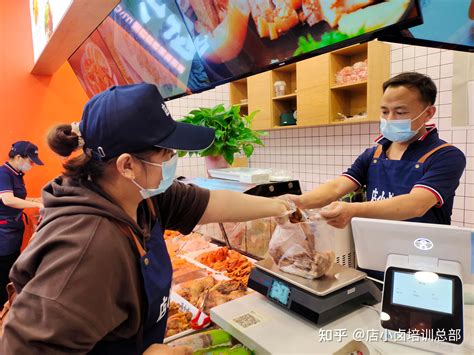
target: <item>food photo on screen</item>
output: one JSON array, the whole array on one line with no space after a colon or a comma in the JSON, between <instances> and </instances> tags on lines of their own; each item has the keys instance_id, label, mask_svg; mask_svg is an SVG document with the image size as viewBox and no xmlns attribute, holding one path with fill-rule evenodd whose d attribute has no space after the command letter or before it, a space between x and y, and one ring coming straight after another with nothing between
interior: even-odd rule
<instances>
[{"instance_id":1,"label":"food photo on screen","mask_svg":"<svg viewBox=\"0 0 474 355\"><path fill-rule=\"evenodd\" d=\"M86 93L90 97L101 92L114 85L123 85L127 83L124 79L119 69L116 65L107 47L98 32L96 31L81 45L69 59L71 67L78 78Z\"/></svg>"},{"instance_id":2,"label":"food photo on screen","mask_svg":"<svg viewBox=\"0 0 474 355\"><path fill-rule=\"evenodd\" d=\"M231 69L234 62L248 66L251 71L258 72L264 67L274 63L282 62L293 58L354 37L364 35L414 17L418 17L415 0L255 0L178 0L177 2L199 53L208 66L215 68L224 65Z\"/></svg>"},{"instance_id":3,"label":"food photo on screen","mask_svg":"<svg viewBox=\"0 0 474 355\"><path fill-rule=\"evenodd\" d=\"M201 92L230 81L265 71L279 65L307 58L341 47L373 39L381 31L393 27L404 29L422 22L418 10L418 0L168 0L122 0L94 32L101 39L99 48L107 48L106 58L111 68L117 68L124 83L150 82L156 84L164 99L173 99L187 94ZM80 63L73 54L71 64L85 86L88 93L104 86L113 79L104 74L102 81L85 75ZM109 71L101 61L96 64L106 75ZM101 60L101 56L90 56Z\"/></svg>"}]
</instances>

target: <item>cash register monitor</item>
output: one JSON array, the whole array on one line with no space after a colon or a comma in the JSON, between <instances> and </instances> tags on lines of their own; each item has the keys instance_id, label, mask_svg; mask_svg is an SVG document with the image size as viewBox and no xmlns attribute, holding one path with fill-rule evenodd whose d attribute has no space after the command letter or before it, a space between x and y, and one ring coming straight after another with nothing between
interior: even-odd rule
<instances>
[{"instance_id":1,"label":"cash register monitor","mask_svg":"<svg viewBox=\"0 0 474 355\"><path fill-rule=\"evenodd\" d=\"M410 255L412 260L427 258L457 262L461 265L463 282L472 284L474 280L471 268L471 236L474 231L468 228L446 225L386 220L361 218L357 217L352 219L352 229L358 266L365 269L380 271L385 271L388 255Z\"/></svg>"},{"instance_id":2,"label":"cash register monitor","mask_svg":"<svg viewBox=\"0 0 474 355\"><path fill-rule=\"evenodd\" d=\"M381 324L383 328L395 331L452 344L461 344L463 340L463 305L462 282L472 282L471 264L472 254L471 242L473 233L471 229L452 226L409 222L354 218L352 222L352 226L357 260L360 267L385 272L385 277L383 294ZM447 260L448 269L444 269L444 264ZM455 269L450 269L449 265L455 265Z\"/></svg>"}]
</instances>

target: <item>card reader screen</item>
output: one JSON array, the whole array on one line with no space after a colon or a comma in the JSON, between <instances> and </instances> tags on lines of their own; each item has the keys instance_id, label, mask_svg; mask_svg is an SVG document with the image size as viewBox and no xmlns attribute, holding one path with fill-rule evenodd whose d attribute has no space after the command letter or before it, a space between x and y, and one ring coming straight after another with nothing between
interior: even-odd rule
<instances>
[{"instance_id":1,"label":"card reader screen","mask_svg":"<svg viewBox=\"0 0 474 355\"><path fill-rule=\"evenodd\" d=\"M277 301L286 306L288 305L290 290L289 286L279 281L275 280L274 280L271 287L269 295L269 297Z\"/></svg>"},{"instance_id":2,"label":"card reader screen","mask_svg":"<svg viewBox=\"0 0 474 355\"><path fill-rule=\"evenodd\" d=\"M393 275L393 280L392 303L400 305L423 309L450 314L453 312L453 281L449 279L441 277L434 281L426 282L417 278L414 273L395 271Z\"/></svg>"}]
</instances>

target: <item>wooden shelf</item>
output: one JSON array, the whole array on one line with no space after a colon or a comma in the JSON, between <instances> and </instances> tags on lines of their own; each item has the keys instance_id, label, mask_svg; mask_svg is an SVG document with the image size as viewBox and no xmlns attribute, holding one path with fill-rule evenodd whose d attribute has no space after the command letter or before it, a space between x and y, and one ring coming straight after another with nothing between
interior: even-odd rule
<instances>
[{"instance_id":1,"label":"wooden shelf","mask_svg":"<svg viewBox=\"0 0 474 355\"><path fill-rule=\"evenodd\" d=\"M351 57L368 52L368 49L369 43L365 42L367 43L357 44L347 47L339 49L336 50L331 52L332 55L339 55Z\"/></svg>"},{"instance_id":2,"label":"wooden shelf","mask_svg":"<svg viewBox=\"0 0 474 355\"><path fill-rule=\"evenodd\" d=\"M235 103L237 104L233 104L233 106L248 107L248 103Z\"/></svg>"},{"instance_id":3,"label":"wooden shelf","mask_svg":"<svg viewBox=\"0 0 474 355\"><path fill-rule=\"evenodd\" d=\"M338 119L331 120L330 124L333 125L343 125L359 123L371 123L378 122L378 120L369 119L368 117L364 118L351 119L341 120L336 120Z\"/></svg>"},{"instance_id":4,"label":"wooden shelf","mask_svg":"<svg viewBox=\"0 0 474 355\"><path fill-rule=\"evenodd\" d=\"M366 80L362 80L364 81L353 82L355 83L340 84L331 86L331 90L352 90L356 91L361 90L366 90L367 85L368 81Z\"/></svg>"},{"instance_id":5,"label":"wooden shelf","mask_svg":"<svg viewBox=\"0 0 474 355\"><path fill-rule=\"evenodd\" d=\"M296 72L296 63L292 63L292 64L287 65L273 69L273 71L280 72Z\"/></svg>"},{"instance_id":6,"label":"wooden shelf","mask_svg":"<svg viewBox=\"0 0 474 355\"><path fill-rule=\"evenodd\" d=\"M258 130L285 129L333 125L341 125L374 122L378 122L380 114L380 102L383 92L382 88L383 82L390 78L390 45L377 41L372 41L367 43L355 45L324 54L242 79L230 83L230 102L238 105L242 99L248 99L248 112L258 111L253 120L252 127ZM336 73L345 67L367 59L367 80L339 85L335 83ZM280 115L297 111L297 124L289 126L279 126ZM286 92L291 94L276 97L274 85L275 81L284 81L286 85ZM350 117L362 112L367 112L367 118L344 120L333 119L340 113Z\"/></svg>"},{"instance_id":7,"label":"wooden shelf","mask_svg":"<svg viewBox=\"0 0 474 355\"><path fill-rule=\"evenodd\" d=\"M273 130L280 130L285 129L298 128L298 125L296 124L294 125L287 125L285 126L275 125L270 128Z\"/></svg>"},{"instance_id":8,"label":"wooden shelf","mask_svg":"<svg viewBox=\"0 0 474 355\"><path fill-rule=\"evenodd\" d=\"M274 97L273 96L272 100L277 101L282 101L293 100L297 98L297 94L295 93L291 94L290 94Z\"/></svg>"}]
</instances>

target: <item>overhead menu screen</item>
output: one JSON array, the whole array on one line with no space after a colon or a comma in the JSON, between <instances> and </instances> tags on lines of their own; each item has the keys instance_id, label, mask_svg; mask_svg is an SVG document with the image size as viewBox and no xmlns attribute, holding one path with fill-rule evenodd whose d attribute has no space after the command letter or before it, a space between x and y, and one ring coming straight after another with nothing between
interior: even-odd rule
<instances>
[{"instance_id":1,"label":"overhead menu screen","mask_svg":"<svg viewBox=\"0 0 474 355\"><path fill-rule=\"evenodd\" d=\"M122 0L108 17L69 59L70 64L89 96L96 94L113 85L130 84L146 81L156 84L163 97L168 99L203 91L224 83L349 45L368 41L378 36L381 31L407 28L421 23L418 0L288 0L281 1L223 0Z\"/></svg>"},{"instance_id":2,"label":"overhead menu screen","mask_svg":"<svg viewBox=\"0 0 474 355\"><path fill-rule=\"evenodd\" d=\"M414 273L408 273L395 271L393 277L392 304L401 305L421 309L450 314L453 312L453 281L439 276L438 280L431 282L423 282L417 279Z\"/></svg>"}]
</instances>

